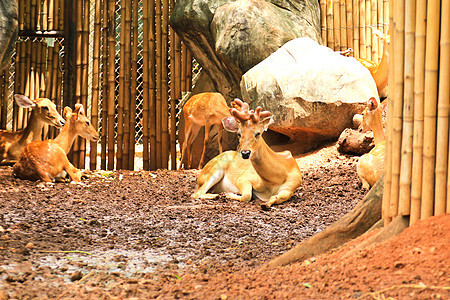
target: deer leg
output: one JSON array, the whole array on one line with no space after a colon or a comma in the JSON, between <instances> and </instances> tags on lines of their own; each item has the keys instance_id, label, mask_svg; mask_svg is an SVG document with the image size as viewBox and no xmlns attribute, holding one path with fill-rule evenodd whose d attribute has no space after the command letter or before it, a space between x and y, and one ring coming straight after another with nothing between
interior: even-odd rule
<instances>
[{"instance_id":1,"label":"deer leg","mask_svg":"<svg viewBox=\"0 0 450 300\"><path fill-rule=\"evenodd\" d=\"M212 167L210 171L203 174L200 174L198 180L199 186L196 192L191 196L192 198L203 199L211 199L215 198L218 194L214 194L208 193L207 192L222 179L225 174L225 170L217 167Z\"/></svg>"},{"instance_id":2,"label":"deer leg","mask_svg":"<svg viewBox=\"0 0 450 300\"><path fill-rule=\"evenodd\" d=\"M242 195L237 195L233 193L228 193L226 194L227 198L234 200L237 200L243 202L248 202L251 200L252 196L252 186L250 182L246 180L242 180L237 183L237 187Z\"/></svg>"},{"instance_id":3,"label":"deer leg","mask_svg":"<svg viewBox=\"0 0 450 300\"><path fill-rule=\"evenodd\" d=\"M205 129L204 140L203 145L202 154L199 165L198 166L199 169L203 168L204 164L206 149L209 142L209 137L210 131L212 124L211 124L207 122L205 125Z\"/></svg>"},{"instance_id":4,"label":"deer leg","mask_svg":"<svg viewBox=\"0 0 450 300\"><path fill-rule=\"evenodd\" d=\"M186 157L189 157L188 153L186 153L188 146L188 140L190 139L192 127L192 122L189 118L185 118L185 134L183 143L182 147L182 151L181 162L180 167L183 166L186 168L186 163L185 161Z\"/></svg>"},{"instance_id":5,"label":"deer leg","mask_svg":"<svg viewBox=\"0 0 450 300\"><path fill-rule=\"evenodd\" d=\"M67 173L71 179L73 181L77 182L81 182L81 179L82 171L73 166L67 159L67 164L65 168L64 168Z\"/></svg>"},{"instance_id":6,"label":"deer leg","mask_svg":"<svg viewBox=\"0 0 450 300\"><path fill-rule=\"evenodd\" d=\"M218 141L219 149L219 153L222 153L223 151L223 143L222 145L223 139L222 135L223 133L223 125L221 124L219 125L218 126Z\"/></svg>"}]
</instances>

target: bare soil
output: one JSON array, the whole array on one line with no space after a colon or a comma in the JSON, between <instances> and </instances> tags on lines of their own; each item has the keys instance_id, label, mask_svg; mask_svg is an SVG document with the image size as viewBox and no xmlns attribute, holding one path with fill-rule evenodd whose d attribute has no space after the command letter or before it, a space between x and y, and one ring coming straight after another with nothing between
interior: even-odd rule
<instances>
[{"instance_id":1,"label":"bare soil","mask_svg":"<svg viewBox=\"0 0 450 300\"><path fill-rule=\"evenodd\" d=\"M361 188L355 169L357 157L340 155L335 144L297 159L305 181L290 200L267 211L261 209L261 202L257 200L246 203L227 200L221 196L213 200L194 200L189 197L195 190L198 171L145 171L91 172L81 185L62 183L48 185L14 178L10 167L1 167L0 175L0 299L147 299L151 298L170 299L382 299L389 296L399 299L450 299L450 225L450 216L435 217L420 222L393 239L364 250L349 252L364 236L330 253L288 266L269 270L264 266L267 262L333 223L356 205L367 192Z\"/></svg>"}]
</instances>

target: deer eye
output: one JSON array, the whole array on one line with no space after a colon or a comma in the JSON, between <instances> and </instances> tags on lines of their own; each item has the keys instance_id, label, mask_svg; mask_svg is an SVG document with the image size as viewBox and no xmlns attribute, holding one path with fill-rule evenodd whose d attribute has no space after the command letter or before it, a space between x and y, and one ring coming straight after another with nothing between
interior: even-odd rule
<instances>
[{"instance_id":1,"label":"deer eye","mask_svg":"<svg viewBox=\"0 0 450 300\"><path fill-rule=\"evenodd\" d=\"M85 122L88 127L90 124L90 123L91 122L87 121Z\"/></svg>"},{"instance_id":2,"label":"deer eye","mask_svg":"<svg viewBox=\"0 0 450 300\"><path fill-rule=\"evenodd\" d=\"M242 135L240 134L242 133L237 133L238 138L240 139Z\"/></svg>"},{"instance_id":3,"label":"deer eye","mask_svg":"<svg viewBox=\"0 0 450 300\"><path fill-rule=\"evenodd\" d=\"M43 106L42 109L46 111L49 111L49 107L45 106Z\"/></svg>"},{"instance_id":4,"label":"deer eye","mask_svg":"<svg viewBox=\"0 0 450 300\"><path fill-rule=\"evenodd\" d=\"M258 137L262 134L260 132L256 132L255 134L255 138L260 138Z\"/></svg>"}]
</instances>

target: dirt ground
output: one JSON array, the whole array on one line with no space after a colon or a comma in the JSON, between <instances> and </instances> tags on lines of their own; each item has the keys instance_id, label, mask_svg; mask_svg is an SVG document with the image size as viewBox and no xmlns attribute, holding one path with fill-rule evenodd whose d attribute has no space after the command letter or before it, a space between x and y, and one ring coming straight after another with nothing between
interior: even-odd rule
<instances>
[{"instance_id":1,"label":"dirt ground","mask_svg":"<svg viewBox=\"0 0 450 300\"><path fill-rule=\"evenodd\" d=\"M363 237L327 254L288 266L269 270L264 266L267 262L328 226L354 207L367 192L361 188L355 169L356 157L339 155L334 144L297 159L304 177L303 184L290 200L267 211L262 210L259 201L240 203L222 198L198 201L190 198L195 188L198 171L114 172L94 172L80 185L59 183L50 185L13 178L11 168L0 167L0 299L177 299L384 299L389 296L398 299L450 299L450 216L429 218L406 230L397 237L365 250L348 252Z\"/></svg>"}]
</instances>

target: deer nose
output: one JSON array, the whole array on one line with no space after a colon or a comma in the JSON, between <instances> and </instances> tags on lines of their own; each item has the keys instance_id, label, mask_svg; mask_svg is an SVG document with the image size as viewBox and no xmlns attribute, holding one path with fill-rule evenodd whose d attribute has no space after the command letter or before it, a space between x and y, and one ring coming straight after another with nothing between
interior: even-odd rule
<instances>
[{"instance_id":1,"label":"deer nose","mask_svg":"<svg viewBox=\"0 0 450 300\"><path fill-rule=\"evenodd\" d=\"M250 157L251 151L249 150L243 150L242 152L241 150L241 155L243 159L248 159Z\"/></svg>"}]
</instances>

